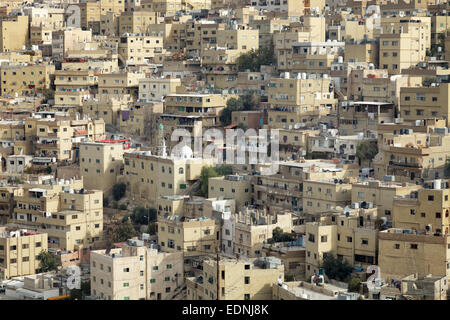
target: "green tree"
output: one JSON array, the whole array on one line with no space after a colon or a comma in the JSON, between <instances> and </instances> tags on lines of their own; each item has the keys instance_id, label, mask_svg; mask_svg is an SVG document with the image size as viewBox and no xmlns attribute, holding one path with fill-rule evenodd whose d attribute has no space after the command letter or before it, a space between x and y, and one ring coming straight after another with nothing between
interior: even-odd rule
<instances>
[{"instance_id":1,"label":"green tree","mask_svg":"<svg viewBox=\"0 0 450 320\"><path fill-rule=\"evenodd\" d=\"M273 229L272 236L272 238L268 239L268 243L284 242L293 241L295 240L295 237L288 233L283 232L283 230L279 227L275 227L277 228Z\"/></svg>"},{"instance_id":2,"label":"green tree","mask_svg":"<svg viewBox=\"0 0 450 320\"><path fill-rule=\"evenodd\" d=\"M90 295L91 287L90 281L83 281L82 283L81 281L80 289L72 289L70 292L71 300L83 300L84 297Z\"/></svg>"},{"instance_id":3,"label":"green tree","mask_svg":"<svg viewBox=\"0 0 450 320\"><path fill-rule=\"evenodd\" d=\"M354 277L350 279L348 283L348 291L351 292L358 292L360 291L361 279L357 277Z\"/></svg>"},{"instance_id":4,"label":"green tree","mask_svg":"<svg viewBox=\"0 0 450 320\"><path fill-rule=\"evenodd\" d=\"M126 184L122 183L118 183L113 186L113 191L112 189L114 200L118 201L119 200L125 195L126 191Z\"/></svg>"},{"instance_id":5,"label":"green tree","mask_svg":"<svg viewBox=\"0 0 450 320\"><path fill-rule=\"evenodd\" d=\"M156 222L151 222L148 228L147 232L151 235L155 235L156 233Z\"/></svg>"},{"instance_id":6,"label":"green tree","mask_svg":"<svg viewBox=\"0 0 450 320\"><path fill-rule=\"evenodd\" d=\"M222 110L219 118L223 126L231 125L232 121L232 111L246 111L257 110L259 103L259 101L256 95L251 93L249 93L239 97L238 99L234 98L230 98L227 103L226 107Z\"/></svg>"},{"instance_id":7,"label":"green tree","mask_svg":"<svg viewBox=\"0 0 450 320\"><path fill-rule=\"evenodd\" d=\"M133 209L133 212L130 217L132 222L135 224L145 225L149 223L149 221L152 222L156 221L157 217L157 210L154 208L137 207Z\"/></svg>"},{"instance_id":8,"label":"green tree","mask_svg":"<svg viewBox=\"0 0 450 320\"><path fill-rule=\"evenodd\" d=\"M47 251L43 250L38 256L39 263L39 267L41 272L48 272L50 271L57 270L58 266L57 258L53 255Z\"/></svg>"},{"instance_id":9,"label":"green tree","mask_svg":"<svg viewBox=\"0 0 450 320\"><path fill-rule=\"evenodd\" d=\"M444 168L444 171L445 177L450 177L450 158L447 158L446 161Z\"/></svg>"},{"instance_id":10,"label":"green tree","mask_svg":"<svg viewBox=\"0 0 450 320\"><path fill-rule=\"evenodd\" d=\"M120 210L127 210L127 205L125 204L121 204L119 207Z\"/></svg>"},{"instance_id":11,"label":"green tree","mask_svg":"<svg viewBox=\"0 0 450 320\"><path fill-rule=\"evenodd\" d=\"M51 166L47 166L46 168L46 172L47 174L51 174L52 172L52 167Z\"/></svg>"},{"instance_id":12,"label":"green tree","mask_svg":"<svg viewBox=\"0 0 450 320\"><path fill-rule=\"evenodd\" d=\"M340 259L335 258L333 254L328 253L323 261L322 265L324 269L325 273L329 278L334 279L340 281L346 281L352 272L352 268L345 259L344 262Z\"/></svg>"},{"instance_id":13,"label":"green tree","mask_svg":"<svg viewBox=\"0 0 450 320\"><path fill-rule=\"evenodd\" d=\"M206 197L208 196L208 189L209 191L208 182L209 178L215 177L219 176L215 169L213 167L209 166L204 166L201 171L200 180L200 195Z\"/></svg>"},{"instance_id":14,"label":"green tree","mask_svg":"<svg viewBox=\"0 0 450 320\"><path fill-rule=\"evenodd\" d=\"M222 165L217 167L216 166L215 170L218 175L218 176L222 176L229 175L233 173L232 168L232 166L228 165Z\"/></svg>"},{"instance_id":15,"label":"green tree","mask_svg":"<svg viewBox=\"0 0 450 320\"><path fill-rule=\"evenodd\" d=\"M122 242L134 237L138 235L138 233L129 219L127 221L119 225L117 232L117 233L113 239L114 242Z\"/></svg>"},{"instance_id":16,"label":"green tree","mask_svg":"<svg viewBox=\"0 0 450 320\"><path fill-rule=\"evenodd\" d=\"M48 100L53 100L54 98L54 94L55 94L54 90L50 89L47 89L43 91L44 100L43 98L42 103L44 104L46 104L50 101Z\"/></svg>"},{"instance_id":17,"label":"green tree","mask_svg":"<svg viewBox=\"0 0 450 320\"><path fill-rule=\"evenodd\" d=\"M238 71L244 71L249 70L252 72L260 72L260 67L263 65L272 65L276 62L273 44L268 46L262 47L256 50L253 49L247 52L240 55L237 60Z\"/></svg>"},{"instance_id":18,"label":"green tree","mask_svg":"<svg viewBox=\"0 0 450 320\"><path fill-rule=\"evenodd\" d=\"M363 142L358 146L356 154L359 159L362 160L368 160L372 161L372 160L376 155L378 152L378 147L376 142L374 141L369 141L371 142L364 141L366 142Z\"/></svg>"}]
</instances>

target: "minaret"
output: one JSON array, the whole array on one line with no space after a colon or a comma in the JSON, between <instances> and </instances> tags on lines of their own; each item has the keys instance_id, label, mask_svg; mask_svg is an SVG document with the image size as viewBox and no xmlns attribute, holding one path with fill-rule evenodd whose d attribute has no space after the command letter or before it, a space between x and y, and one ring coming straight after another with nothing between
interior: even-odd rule
<instances>
[{"instance_id":1,"label":"minaret","mask_svg":"<svg viewBox=\"0 0 450 320\"><path fill-rule=\"evenodd\" d=\"M159 148L158 149L158 155L163 157L167 157L167 153L164 136L164 126L161 124L159 124L158 129L158 136L160 144Z\"/></svg>"}]
</instances>

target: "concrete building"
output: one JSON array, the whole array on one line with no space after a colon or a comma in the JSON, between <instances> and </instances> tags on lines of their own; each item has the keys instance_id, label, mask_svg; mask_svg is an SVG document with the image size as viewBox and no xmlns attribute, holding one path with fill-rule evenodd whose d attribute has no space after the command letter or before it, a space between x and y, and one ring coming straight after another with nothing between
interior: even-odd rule
<instances>
[{"instance_id":1,"label":"concrete building","mask_svg":"<svg viewBox=\"0 0 450 320\"><path fill-rule=\"evenodd\" d=\"M85 187L89 189L101 190L105 196L109 196L116 181L118 176L120 175L123 164L124 146L124 144L118 141L115 144L113 139L111 142L92 142L80 143L80 151L79 155L80 163L80 174L82 175Z\"/></svg>"},{"instance_id":2,"label":"concrete building","mask_svg":"<svg viewBox=\"0 0 450 320\"><path fill-rule=\"evenodd\" d=\"M102 237L103 229L103 195L101 191L83 189L83 180L55 180L51 177L40 181L28 182L23 185L23 194L14 198L17 204L8 222L48 234L48 247L70 251L80 250L86 248L91 250Z\"/></svg>"},{"instance_id":3,"label":"concrete building","mask_svg":"<svg viewBox=\"0 0 450 320\"><path fill-rule=\"evenodd\" d=\"M139 101L143 102L150 101L161 101L166 96L170 94L175 94L177 87L181 86L181 80L176 78L167 77L163 78L147 78L139 79Z\"/></svg>"},{"instance_id":4,"label":"concrete building","mask_svg":"<svg viewBox=\"0 0 450 320\"><path fill-rule=\"evenodd\" d=\"M176 292L176 290L184 284L183 271L183 252L177 252L170 253L164 252L158 252L158 249L146 247L143 241L139 240L129 239L123 247L118 249L92 251L90 254L91 286L91 294L101 300L169 300Z\"/></svg>"},{"instance_id":5,"label":"concrete building","mask_svg":"<svg viewBox=\"0 0 450 320\"><path fill-rule=\"evenodd\" d=\"M252 184L251 177L246 176L234 175L226 175L228 176L209 178L208 183L209 190L208 191L208 198L217 198L222 197L228 199L234 199L236 203L236 207L239 208L242 206L246 206L250 205L251 201L252 189Z\"/></svg>"},{"instance_id":6,"label":"concrete building","mask_svg":"<svg viewBox=\"0 0 450 320\"><path fill-rule=\"evenodd\" d=\"M234 253L249 258L262 257L262 249L267 240L273 237L273 230L278 227L289 234L292 230L292 214L289 212L279 212L272 215L259 210L249 210L247 206L244 211L240 211L236 217L235 230L235 241L234 239L235 249Z\"/></svg>"},{"instance_id":7,"label":"concrete building","mask_svg":"<svg viewBox=\"0 0 450 320\"><path fill-rule=\"evenodd\" d=\"M158 243L162 250L169 252L182 252L184 259L184 269L185 273L191 270L193 261L198 257L202 257L208 254L214 253L221 247L220 238L220 233L221 229L219 225L215 220L205 217L194 219L188 217L172 216L159 218L157 223Z\"/></svg>"},{"instance_id":8,"label":"concrete building","mask_svg":"<svg viewBox=\"0 0 450 320\"><path fill-rule=\"evenodd\" d=\"M376 208L366 209L341 209L338 214L323 215L314 221L306 223L305 243L306 251L306 265L305 276L309 277L319 272L323 261L330 252L335 255L338 259L345 260L352 266L367 267L376 263L378 248L378 229L376 225L377 216L377 212Z\"/></svg>"},{"instance_id":9,"label":"concrete building","mask_svg":"<svg viewBox=\"0 0 450 320\"><path fill-rule=\"evenodd\" d=\"M381 273L381 277L388 281L391 279L400 279L414 273L421 277L423 277L430 274L444 276L449 280L449 267L450 259L448 251L449 241L450 238L446 235L439 236L422 234L409 229L393 228L379 232L379 250L378 263Z\"/></svg>"},{"instance_id":10,"label":"concrete building","mask_svg":"<svg viewBox=\"0 0 450 320\"><path fill-rule=\"evenodd\" d=\"M149 151L137 151L124 154L124 178L130 189L133 199L150 205L156 207L158 199L162 196L182 195L187 193L192 185L200 178L201 169L205 166L212 165L212 159L206 159L194 158L185 148L178 153L172 156L162 155L154 155Z\"/></svg>"},{"instance_id":11,"label":"concrete building","mask_svg":"<svg viewBox=\"0 0 450 320\"><path fill-rule=\"evenodd\" d=\"M7 227L0 227L0 279L8 279L12 277L35 274L39 268L39 261L37 257L41 252L47 250L47 233L42 233L34 232L16 228L12 229Z\"/></svg>"},{"instance_id":12,"label":"concrete building","mask_svg":"<svg viewBox=\"0 0 450 320\"><path fill-rule=\"evenodd\" d=\"M6 158L6 172L11 173L17 173L21 174L30 164L33 157L29 155L11 155Z\"/></svg>"},{"instance_id":13,"label":"concrete building","mask_svg":"<svg viewBox=\"0 0 450 320\"><path fill-rule=\"evenodd\" d=\"M8 16L0 18L0 52L6 52L13 51L22 49L22 47L28 45L29 20L28 16Z\"/></svg>"},{"instance_id":14,"label":"concrete building","mask_svg":"<svg viewBox=\"0 0 450 320\"><path fill-rule=\"evenodd\" d=\"M276 258L270 257L256 259L242 260L233 259L222 257L217 265L217 261L210 259L203 260L203 270L200 276L186 279L187 291L187 299L192 300L272 300L272 287L276 284L278 280L284 281L284 267L280 260ZM219 273L221 279L217 279Z\"/></svg>"}]
</instances>

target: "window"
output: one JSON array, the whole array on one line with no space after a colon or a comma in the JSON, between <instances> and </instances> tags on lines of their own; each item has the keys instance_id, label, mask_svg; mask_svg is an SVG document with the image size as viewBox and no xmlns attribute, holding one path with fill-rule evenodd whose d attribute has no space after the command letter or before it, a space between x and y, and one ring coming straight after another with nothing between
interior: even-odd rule
<instances>
[{"instance_id":1,"label":"window","mask_svg":"<svg viewBox=\"0 0 450 320\"><path fill-rule=\"evenodd\" d=\"M250 284L250 277L245 277L245 281L244 279L245 283L246 284Z\"/></svg>"},{"instance_id":2,"label":"window","mask_svg":"<svg viewBox=\"0 0 450 320\"><path fill-rule=\"evenodd\" d=\"M440 212L436 212L436 218L441 218L441 213Z\"/></svg>"},{"instance_id":3,"label":"window","mask_svg":"<svg viewBox=\"0 0 450 320\"><path fill-rule=\"evenodd\" d=\"M428 195L428 201L434 201L434 196L432 195Z\"/></svg>"},{"instance_id":4,"label":"window","mask_svg":"<svg viewBox=\"0 0 450 320\"><path fill-rule=\"evenodd\" d=\"M352 242L352 237L347 237L347 242Z\"/></svg>"},{"instance_id":5,"label":"window","mask_svg":"<svg viewBox=\"0 0 450 320\"><path fill-rule=\"evenodd\" d=\"M400 249L400 244L395 244L394 248L395 246L395 249Z\"/></svg>"},{"instance_id":6,"label":"window","mask_svg":"<svg viewBox=\"0 0 450 320\"><path fill-rule=\"evenodd\" d=\"M172 267L172 265L171 264L167 264L166 268L169 269L173 268Z\"/></svg>"},{"instance_id":7,"label":"window","mask_svg":"<svg viewBox=\"0 0 450 320\"><path fill-rule=\"evenodd\" d=\"M129 268L125 268L124 267L123 272L130 272L130 269Z\"/></svg>"},{"instance_id":8,"label":"window","mask_svg":"<svg viewBox=\"0 0 450 320\"><path fill-rule=\"evenodd\" d=\"M418 244L411 244L410 247L412 249L418 249Z\"/></svg>"},{"instance_id":9,"label":"window","mask_svg":"<svg viewBox=\"0 0 450 320\"><path fill-rule=\"evenodd\" d=\"M326 236L321 236L321 242L327 242L327 236L325 235Z\"/></svg>"},{"instance_id":10,"label":"window","mask_svg":"<svg viewBox=\"0 0 450 320\"><path fill-rule=\"evenodd\" d=\"M251 269L250 268L250 266L251 265L248 264L244 265L244 269L247 270Z\"/></svg>"},{"instance_id":11,"label":"window","mask_svg":"<svg viewBox=\"0 0 450 320\"><path fill-rule=\"evenodd\" d=\"M129 283L127 282L125 283L123 283L123 287L129 287Z\"/></svg>"}]
</instances>

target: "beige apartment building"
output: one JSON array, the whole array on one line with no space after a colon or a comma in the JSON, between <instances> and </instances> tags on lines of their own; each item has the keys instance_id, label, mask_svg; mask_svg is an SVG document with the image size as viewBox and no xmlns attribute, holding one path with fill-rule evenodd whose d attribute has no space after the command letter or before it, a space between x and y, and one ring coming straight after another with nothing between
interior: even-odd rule
<instances>
[{"instance_id":1,"label":"beige apartment building","mask_svg":"<svg viewBox=\"0 0 450 320\"><path fill-rule=\"evenodd\" d=\"M105 131L105 124L102 119L92 120L61 120L41 118L35 117L26 119L26 138L33 142L34 153L38 156L43 157L54 157L58 160L73 160L75 156L73 148L75 144L85 139L89 141L103 138Z\"/></svg>"},{"instance_id":2,"label":"beige apartment building","mask_svg":"<svg viewBox=\"0 0 450 320\"><path fill-rule=\"evenodd\" d=\"M211 258L204 260L201 275L203 281L199 281L199 277L186 278L187 292L187 299L192 300L272 300L272 287L277 285L277 281L284 281L284 267L280 260L276 258L270 257L255 259L234 259L221 257L219 262Z\"/></svg>"},{"instance_id":3,"label":"beige apartment building","mask_svg":"<svg viewBox=\"0 0 450 320\"><path fill-rule=\"evenodd\" d=\"M450 83L441 83L439 84L432 84L431 86L411 87L400 88L400 96L399 111L400 117L407 121L413 121L432 118L441 118L445 119L447 124L450 117L450 100L449 96L450 90Z\"/></svg>"},{"instance_id":4,"label":"beige apartment building","mask_svg":"<svg viewBox=\"0 0 450 320\"><path fill-rule=\"evenodd\" d=\"M155 57L155 55L163 53L164 41L162 36L147 36L132 34L111 39L111 41L118 43L118 51L119 59L126 65L144 65L148 63L148 62L152 62Z\"/></svg>"},{"instance_id":5,"label":"beige apartment building","mask_svg":"<svg viewBox=\"0 0 450 320\"><path fill-rule=\"evenodd\" d=\"M277 60L277 66L279 71L291 71L292 68L293 48L294 43L305 42L325 42L326 30L326 22L324 17L314 16L305 16L303 19L303 23L297 23L291 22L287 26L276 31L271 35ZM262 23L274 20L257 20L253 23L258 23L257 27ZM260 34L264 35L266 33L260 29Z\"/></svg>"},{"instance_id":6,"label":"beige apartment building","mask_svg":"<svg viewBox=\"0 0 450 320\"><path fill-rule=\"evenodd\" d=\"M284 78L272 78L268 86L268 101L271 107L268 113L268 125L272 128L283 128L289 126L300 128L298 124L307 122L318 121L321 116L336 113L337 109L337 99L335 99L333 91L334 85L333 79L326 76L322 76L299 74L291 76L289 72L285 72Z\"/></svg>"},{"instance_id":7,"label":"beige apartment building","mask_svg":"<svg viewBox=\"0 0 450 320\"><path fill-rule=\"evenodd\" d=\"M239 211L236 217L234 247L234 253L249 258L262 257L262 250L264 245L273 235L273 230L278 227L282 229L284 232L291 233L293 224L291 212L287 211L282 212L278 212L271 214L264 211L266 210L251 209L250 211L247 206L244 211Z\"/></svg>"},{"instance_id":8,"label":"beige apartment building","mask_svg":"<svg viewBox=\"0 0 450 320\"><path fill-rule=\"evenodd\" d=\"M59 58L64 58L68 51L75 50L83 50L87 43L92 41L92 31L85 31L80 28L67 28L64 30L54 30L52 33L52 56Z\"/></svg>"},{"instance_id":9,"label":"beige apartment building","mask_svg":"<svg viewBox=\"0 0 450 320\"><path fill-rule=\"evenodd\" d=\"M127 134L146 137L151 136L157 126L155 121L158 117L163 111L163 102L152 101L154 102L136 102L131 105L127 108L121 111L121 115L119 118L120 133ZM150 137L151 139L156 137Z\"/></svg>"},{"instance_id":10,"label":"beige apartment building","mask_svg":"<svg viewBox=\"0 0 450 320\"><path fill-rule=\"evenodd\" d=\"M143 10L143 11L147 11L154 12L158 14L158 16L171 16L175 15L176 12L182 10L183 6L182 4L182 0L141 0L141 6Z\"/></svg>"},{"instance_id":11,"label":"beige apartment building","mask_svg":"<svg viewBox=\"0 0 450 320\"><path fill-rule=\"evenodd\" d=\"M112 125L117 125L120 121L120 112L127 107L129 100L129 95L121 98L117 97L110 97L107 95L98 95L97 97L84 101L82 107L81 106L82 115L86 115L91 118L101 118L105 121L105 125L109 124Z\"/></svg>"},{"instance_id":12,"label":"beige apartment building","mask_svg":"<svg viewBox=\"0 0 450 320\"><path fill-rule=\"evenodd\" d=\"M252 189L252 182L250 177L237 175L226 175L228 176L209 178L208 183L209 190L208 191L208 198L219 198L221 197L231 199L235 199L237 208L250 205L251 201Z\"/></svg>"},{"instance_id":13,"label":"beige apartment building","mask_svg":"<svg viewBox=\"0 0 450 320\"><path fill-rule=\"evenodd\" d=\"M391 134L384 134L384 139L383 143L379 148L379 152L375 157L373 161L374 172L377 179L382 179L384 175L394 176L395 181L408 182L422 181L420 179L433 179L445 177L445 166L450 148L449 144L450 136L448 133L434 133L432 134L408 132L404 132Z\"/></svg>"},{"instance_id":14,"label":"beige apartment building","mask_svg":"<svg viewBox=\"0 0 450 320\"><path fill-rule=\"evenodd\" d=\"M38 255L43 251L47 251L47 234L30 231L23 229L12 229L5 227L0 227L0 280L9 279L13 277L23 276L37 273L40 268L39 264Z\"/></svg>"},{"instance_id":15,"label":"beige apartment building","mask_svg":"<svg viewBox=\"0 0 450 320\"><path fill-rule=\"evenodd\" d=\"M17 204L9 221L27 228L48 234L48 247L69 251L80 250L86 248L92 249L97 241L101 241L103 229L103 195L101 191L83 189L83 180L55 180L51 177L47 179L23 184L23 195L15 197Z\"/></svg>"},{"instance_id":16,"label":"beige apartment building","mask_svg":"<svg viewBox=\"0 0 450 320\"><path fill-rule=\"evenodd\" d=\"M45 89L49 89L51 84L53 74L55 73L55 65L37 64L32 64L24 63L26 64L9 65L0 67L1 93L3 95L13 96L17 94L20 96L33 96L38 93L42 94Z\"/></svg>"},{"instance_id":17,"label":"beige apartment building","mask_svg":"<svg viewBox=\"0 0 450 320\"><path fill-rule=\"evenodd\" d=\"M101 300L168 300L176 293L176 289L180 287L184 284L183 272L183 252L177 252L170 253L164 252L158 252L158 249L150 248L146 247L143 241L139 240L129 239L122 248L112 249L108 252L104 250L93 251L90 253L91 287L91 294Z\"/></svg>"},{"instance_id":18,"label":"beige apartment building","mask_svg":"<svg viewBox=\"0 0 450 320\"><path fill-rule=\"evenodd\" d=\"M360 202L372 203L373 207L376 207L378 211L378 218L385 217L392 222L394 215L394 202L396 197L409 195L411 192L419 190L421 187L415 184L402 183L376 180L367 180L369 181L356 182L352 184L351 195L351 199L352 203Z\"/></svg>"},{"instance_id":19,"label":"beige apartment building","mask_svg":"<svg viewBox=\"0 0 450 320\"><path fill-rule=\"evenodd\" d=\"M378 229L375 223L377 219L377 209L345 209L345 211L341 208L338 212L320 216L318 221L306 223L305 243L306 247L306 266L305 275L307 278L317 273L322 266L323 259L325 259L327 254L332 253L339 259L346 260L350 265L355 266L366 267L370 265L376 264L378 249Z\"/></svg>"},{"instance_id":20,"label":"beige apartment building","mask_svg":"<svg viewBox=\"0 0 450 320\"><path fill-rule=\"evenodd\" d=\"M220 226L212 219L203 217L194 219L182 216L169 216L160 218L159 217L157 222L158 244L164 252L182 252L184 260L184 271L186 272L191 269L193 261L197 257L202 257L209 254L214 254L220 247L221 240L220 235Z\"/></svg>"},{"instance_id":21,"label":"beige apartment building","mask_svg":"<svg viewBox=\"0 0 450 320\"><path fill-rule=\"evenodd\" d=\"M278 210L303 211L303 194L305 190L303 183L307 179L314 180L341 179L348 177L357 176L359 172L359 166L355 165L338 165L328 160L301 160L300 162L296 161L286 161L280 163L280 173L275 175L255 176L253 185L254 191L253 199L255 204L260 208L265 208L271 212L277 212Z\"/></svg>"},{"instance_id":22,"label":"beige apartment building","mask_svg":"<svg viewBox=\"0 0 450 320\"><path fill-rule=\"evenodd\" d=\"M379 56L379 64L380 68L387 69L390 74L399 74L403 70L415 65L420 62L425 60L427 50L431 45L431 24L430 17L416 17L404 18L397 17L395 18L381 18L381 25L383 33L379 35L380 39Z\"/></svg>"},{"instance_id":23,"label":"beige apartment building","mask_svg":"<svg viewBox=\"0 0 450 320\"><path fill-rule=\"evenodd\" d=\"M79 147L80 173L83 179L84 186L88 189L101 190L105 196L109 196L116 181L118 176L120 175L123 164L124 145L119 142L115 143L103 142L82 142Z\"/></svg>"},{"instance_id":24,"label":"beige apartment building","mask_svg":"<svg viewBox=\"0 0 450 320\"><path fill-rule=\"evenodd\" d=\"M176 89L181 86L181 79L169 77L163 78L145 78L139 79L139 101L145 102L150 101L161 101L165 96L176 93Z\"/></svg>"},{"instance_id":25,"label":"beige apartment building","mask_svg":"<svg viewBox=\"0 0 450 320\"><path fill-rule=\"evenodd\" d=\"M296 73L309 73L328 74L332 63L341 56L343 56L345 44L344 42L333 42L331 40L326 42L295 42L292 46L293 50L292 53L291 66L284 70Z\"/></svg>"},{"instance_id":26,"label":"beige apartment building","mask_svg":"<svg viewBox=\"0 0 450 320\"><path fill-rule=\"evenodd\" d=\"M164 137L170 149L178 142L171 141L172 132L177 129L184 129L191 133L193 143L196 137L203 139L203 132L210 128L216 128L220 126L220 113L226 106L227 100L232 97L231 95L209 94L180 93L167 95L165 99L165 110L156 122L163 125L163 129ZM153 144L159 145L160 141L154 141ZM154 138L159 138L156 134Z\"/></svg>"},{"instance_id":27,"label":"beige apartment building","mask_svg":"<svg viewBox=\"0 0 450 320\"><path fill-rule=\"evenodd\" d=\"M450 189L448 189L448 182L440 180L426 181L423 188L413 191L406 195L395 197L393 203L393 226L399 228L417 230L425 230L427 234L448 234L449 228L449 216L450 204L449 200Z\"/></svg>"},{"instance_id":28,"label":"beige apartment building","mask_svg":"<svg viewBox=\"0 0 450 320\"><path fill-rule=\"evenodd\" d=\"M437 236L433 235L417 234L412 230L408 229L394 228L379 232L379 251L378 264L380 268L381 277L388 281L391 279L400 279L406 276L414 273L421 277L431 274L436 275L447 276L447 282L450 275L448 266L450 262L449 252L450 238L446 235Z\"/></svg>"},{"instance_id":29,"label":"beige apartment building","mask_svg":"<svg viewBox=\"0 0 450 320\"><path fill-rule=\"evenodd\" d=\"M212 165L212 159L206 159L194 158L191 156L180 154L172 156L162 155L154 155L149 151L137 151L124 154L124 178L130 189L130 195L133 200L142 202L154 207L158 204L158 199L162 196L169 196L181 194L186 194L192 184L200 178L200 174L203 166Z\"/></svg>"},{"instance_id":30,"label":"beige apartment building","mask_svg":"<svg viewBox=\"0 0 450 320\"><path fill-rule=\"evenodd\" d=\"M128 12L125 12L120 15L118 19L119 27L119 34L122 35L125 33L135 34L139 33L140 34L150 34L150 25L157 23L157 13L150 11L132 11Z\"/></svg>"},{"instance_id":31,"label":"beige apartment building","mask_svg":"<svg viewBox=\"0 0 450 320\"><path fill-rule=\"evenodd\" d=\"M62 105L67 105L82 106L84 102L90 99L91 90L97 85L97 77L95 76L93 71L65 70L57 70L55 73L55 104Z\"/></svg>"},{"instance_id":32,"label":"beige apartment building","mask_svg":"<svg viewBox=\"0 0 450 320\"><path fill-rule=\"evenodd\" d=\"M239 26L238 30L217 30L217 42L202 44L201 59L201 66L206 78L206 83L215 87L225 89L235 87L237 82L237 58L242 54L251 50L255 50L259 48L259 34L258 30L252 30L248 29L243 26Z\"/></svg>"},{"instance_id":33,"label":"beige apartment building","mask_svg":"<svg viewBox=\"0 0 450 320\"><path fill-rule=\"evenodd\" d=\"M28 43L29 23L29 16L8 16L0 18L0 52L8 52L12 51L21 50L24 45L25 47Z\"/></svg>"},{"instance_id":34,"label":"beige apartment building","mask_svg":"<svg viewBox=\"0 0 450 320\"><path fill-rule=\"evenodd\" d=\"M346 102L342 101L339 106L338 119L339 124L338 126L339 132L343 135L351 135L359 133L363 133L363 136L369 138L377 138L376 134L378 125L381 123L389 122L393 122L395 117L395 111L394 104L390 102L357 101L353 102Z\"/></svg>"},{"instance_id":35,"label":"beige apartment building","mask_svg":"<svg viewBox=\"0 0 450 320\"><path fill-rule=\"evenodd\" d=\"M134 99L138 98L139 81L141 78L145 78L145 74L142 72L117 72L119 73L100 74L98 77L98 93L102 95L107 95L119 99L125 95L130 95Z\"/></svg>"},{"instance_id":36,"label":"beige apartment building","mask_svg":"<svg viewBox=\"0 0 450 320\"><path fill-rule=\"evenodd\" d=\"M1 186L0 189L0 224L3 225L7 224L8 220L12 215L14 207L14 197L22 195L23 189L18 186Z\"/></svg>"},{"instance_id":37,"label":"beige apartment building","mask_svg":"<svg viewBox=\"0 0 450 320\"><path fill-rule=\"evenodd\" d=\"M371 63L378 66L379 54L379 44L373 40L373 42L369 41L360 41L362 42L350 43L346 43L346 48L344 56L345 61L364 62Z\"/></svg>"},{"instance_id":38,"label":"beige apartment building","mask_svg":"<svg viewBox=\"0 0 450 320\"><path fill-rule=\"evenodd\" d=\"M352 180L346 179L336 179L329 180L303 180L303 211L309 214L314 214L321 213L336 209L338 207L344 207L350 204L352 191Z\"/></svg>"},{"instance_id":39,"label":"beige apartment building","mask_svg":"<svg viewBox=\"0 0 450 320\"><path fill-rule=\"evenodd\" d=\"M92 30L94 34L98 34L100 30L100 26L101 4L100 2L87 2L83 3L79 3L78 5L80 9L81 17L81 27L85 30L93 29Z\"/></svg>"}]
</instances>

